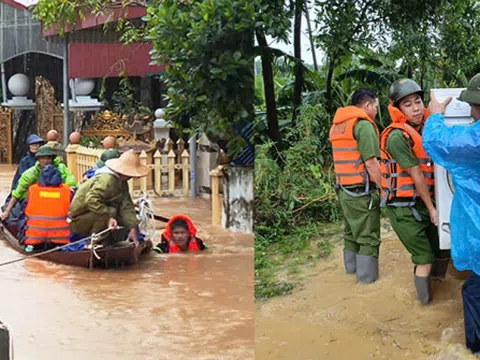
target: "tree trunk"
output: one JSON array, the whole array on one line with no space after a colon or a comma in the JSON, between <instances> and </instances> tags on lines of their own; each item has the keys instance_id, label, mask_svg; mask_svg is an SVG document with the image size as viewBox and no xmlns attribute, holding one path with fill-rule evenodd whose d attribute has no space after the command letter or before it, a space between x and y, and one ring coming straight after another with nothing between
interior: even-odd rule
<instances>
[{"instance_id":1,"label":"tree trunk","mask_svg":"<svg viewBox=\"0 0 480 360\"><path fill-rule=\"evenodd\" d=\"M424 79L425 71L423 66L421 66L420 70L421 74L420 79L420 86L423 90L424 88Z\"/></svg>"},{"instance_id":2,"label":"tree trunk","mask_svg":"<svg viewBox=\"0 0 480 360\"><path fill-rule=\"evenodd\" d=\"M305 0L305 10L304 8L306 18L308 31L313 61L313 64L315 72L318 72L318 66L316 56L315 48L313 38L313 34L311 29L311 25L309 13L309 9L307 5L307 0Z\"/></svg>"},{"instance_id":3,"label":"tree trunk","mask_svg":"<svg viewBox=\"0 0 480 360\"><path fill-rule=\"evenodd\" d=\"M328 70L326 86L326 90L327 108L330 114L333 114L333 98L332 91L333 75L335 67L336 58L332 55L330 58L329 66Z\"/></svg>"},{"instance_id":4,"label":"tree trunk","mask_svg":"<svg viewBox=\"0 0 480 360\"><path fill-rule=\"evenodd\" d=\"M301 23L302 19L303 7L304 0L296 0L295 5L294 30L294 56L297 61L295 67L295 80L294 89L293 108L292 127L295 127L297 112L298 108L301 104L301 97L304 84L304 79L303 66L301 62Z\"/></svg>"},{"instance_id":5,"label":"tree trunk","mask_svg":"<svg viewBox=\"0 0 480 360\"><path fill-rule=\"evenodd\" d=\"M278 145L280 141L280 133L277 113L275 96L272 57L263 52L261 57L262 65L262 72L267 113L268 135L273 142ZM268 46L265 34L260 30L256 30L256 35L259 46L264 49L268 49Z\"/></svg>"}]
</instances>

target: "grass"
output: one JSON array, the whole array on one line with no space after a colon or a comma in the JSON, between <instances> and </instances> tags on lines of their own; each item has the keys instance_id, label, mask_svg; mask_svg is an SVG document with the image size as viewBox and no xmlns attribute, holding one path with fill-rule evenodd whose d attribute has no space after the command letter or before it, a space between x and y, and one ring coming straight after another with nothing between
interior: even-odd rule
<instances>
[{"instance_id":1,"label":"grass","mask_svg":"<svg viewBox=\"0 0 480 360\"><path fill-rule=\"evenodd\" d=\"M339 243L342 237L341 221L334 223L312 223L297 227L286 235L280 235L276 241L269 241L256 234L255 257L255 300L264 300L276 296L289 294L300 284L301 276L301 267L308 265L314 266L320 260L328 257L335 245Z\"/></svg>"}]
</instances>

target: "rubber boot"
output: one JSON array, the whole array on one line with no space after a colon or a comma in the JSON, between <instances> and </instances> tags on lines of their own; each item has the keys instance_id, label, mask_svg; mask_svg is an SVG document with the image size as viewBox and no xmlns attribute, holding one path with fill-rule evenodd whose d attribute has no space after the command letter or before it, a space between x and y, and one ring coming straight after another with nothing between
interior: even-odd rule
<instances>
[{"instance_id":1,"label":"rubber boot","mask_svg":"<svg viewBox=\"0 0 480 360\"><path fill-rule=\"evenodd\" d=\"M356 273L356 253L352 251L344 249L343 251L344 259L344 263L347 275L348 274L352 274Z\"/></svg>"},{"instance_id":2,"label":"rubber boot","mask_svg":"<svg viewBox=\"0 0 480 360\"><path fill-rule=\"evenodd\" d=\"M425 305L426 305L430 302L432 298L431 289L431 277L430 275L426 277L420 277L415 274L416 268L415 266L414 269L414 282L417 292L417 297L420 302Z\"/></svg>"},{"instance_id":3,"label":"rubber boot","mask_svg":"<svg viewBox=\"0 0 480 360\"><path fill-rule=\"evenodd\" d=\"M357 278L357 282L367 283L371 283L375 282L378 278L378 258L371 256L356 254L356 264Z\"/></svg>"},{"instance_id":4,"label":"rubber boot","mask_svg":"<svg viewBox=\"0 0 480 360\"><path fill-rule=\"evenodd\" d=\"M445 279L446 273L448 269L450 258L442 259L440 259L436 258L432 266L431 273L430 271L430 276L435 279L441 280Z\"/></svg>"}]
</instances>

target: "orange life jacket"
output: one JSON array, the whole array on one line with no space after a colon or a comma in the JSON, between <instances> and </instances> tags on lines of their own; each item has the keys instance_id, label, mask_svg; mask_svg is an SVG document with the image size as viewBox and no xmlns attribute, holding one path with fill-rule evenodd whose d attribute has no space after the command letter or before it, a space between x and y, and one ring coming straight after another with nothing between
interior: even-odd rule
<instances>
[{"instance_id":1,"label":"orange life jacket","mask_svg":"<svg viewBox=\"0 0 480 360\"><path fill-rule=\"evenodd\" d=\"M374 127L378 136L379 132L376 124L363 110L355 106L349 106L340 108L336 111L330 131L329 138L332 145L334 164L337 182L337 187L342 187L346 185L362 185L369 186L370 182L369 176L358 148L358 143L354 136L354 128L358 121L363 119L369 121Z\"/></svg>"},{"instance_id":2,"label":"orange life jacket","mask_svg":"<svg viewBox=\"0 0 480 360\"><path fill-rule=\"evenodd\" d=\"M381 152L382 190L384 201L388 202L395 198L405 198L412 199L413 203L417 196L415 185L413 180L399 165L388 152L386 148L389 135L395 129L399 129L403 131L404 136L412 140L413 144L412 150L419 161L419 166L422 171L430 191L432 197L434 193L434 168L433 163L424 150L422 144L422 136L416 129L407 122L407 117L397 108L390 104L388 108L390 114L393 122L382 132L380 144ZM425 108L424 115L424 121L430 115Z\"/></svg>"},{"instance_id":3,"label":"orange life jacket","mask_svg":"<svg viewBox=\"0 0 480 360\"><path fill-rule=\"evenodd\" d=\"M181 252L180 247L174 243L173 238L173 234L171 226L176 220L182 219L187 223L189 235L190 235L191 239L189 243L188 251L198 252L201 251L200 247L196 238L197 229L189 217L180 214L172 217L168 222L164 231L162 234L163 238L168 242L169 246L169 253L176 253Z\"/></svg>"},{"instance_id":4,"label":"orange life jacket","mask_svg":"<svg viewBox=\"0 0 480 360\"><path fill-rule=\"evenodd\" d=\"M195 237L192 237L189 243L188 247L188 251L193 252L200 252L201 250L197 240ZM172 241L167 240L169 247L169 253L178 253L182 252L182 251L179 246Z\"/></svg>"},{"instance_id":5,"label":"orange life jacket","mask_svg":"<svg viewBox=\"0 0 480 360\"><path fill-rule=\"evenodd\" d=\"M58 187L44 187L37 184L29 186L28 195L28 201L25 212L27 217L25 237L25 244L30 245L36 245L47 242L58 244L68 244L70 235L69 225L67 221L68 212L70 204L71 191L69 186L63 184Z\"/></svg>"}]
</instances>

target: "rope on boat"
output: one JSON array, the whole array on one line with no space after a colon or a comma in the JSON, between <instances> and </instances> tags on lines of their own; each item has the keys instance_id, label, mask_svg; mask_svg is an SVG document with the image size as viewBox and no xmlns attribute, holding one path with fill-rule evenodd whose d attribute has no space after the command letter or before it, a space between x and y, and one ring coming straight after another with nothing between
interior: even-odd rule
<instances>
[{"instance_id":1,"label":"rope on boat","mask_svg":"<svg viewBox=\"0 0 480 360\"><path fill-rule=\"evenodd\" d=\"M89 236L71 243L70 243L60 246L54 248L40 253L36 253L32 255L16 259L2 263L0 263L0 267L6 265L7 265L18 262L28 259L37 257L60 250L69 246L81 243L81 242L86 241L94 237L98 238L101 235L109 231L121 229L123 227L118 226L114 229L110 228L108 228L96 234L93 234ZM97 256L99 255L95 253L96 257Z\"/></svg>"},{"instance_id":2,"label":"rope on boat","mask_svg":"<svg viewBox=\"0 0 480 360\"><path fill-rule=\"evenodd\" d=\"M140 220L139 229L142 233L146 235L146 237L150 239L154 239L156 230L155 221L155 211L154 206L152 201L147 198L147 194L143 191L143 196L139 200L138 206L139 208L139 214Z\"/></svg>"},{"instance_id":3,"label":"rope on boat","mask_svg":"<svg viewBox=\"0 0 480 360\"><path fill-rule=\"evenodd\" d=\"M90 236L90 239L91 253L98 259L96 260L100 260L100 256L97 254L95 250L101 246L97 245L96 244L100 238L100 234L95 234L95 233Z\"/></svg>"}]
</instances>

